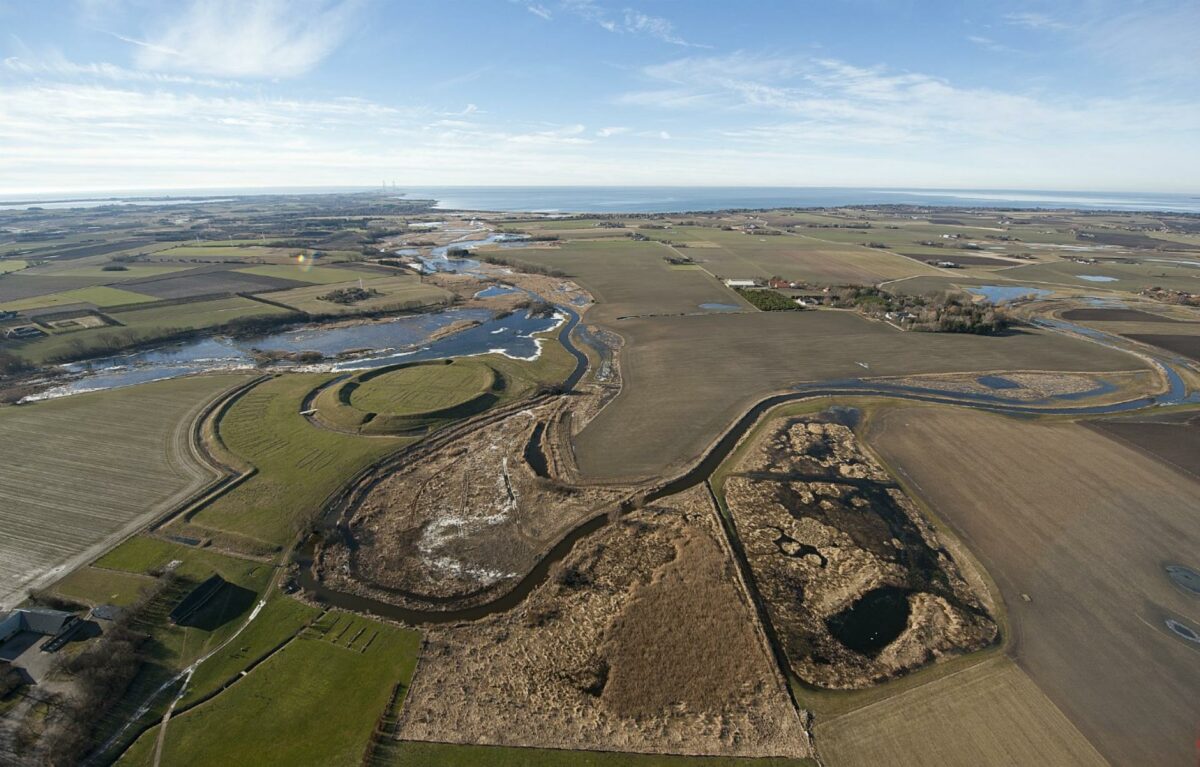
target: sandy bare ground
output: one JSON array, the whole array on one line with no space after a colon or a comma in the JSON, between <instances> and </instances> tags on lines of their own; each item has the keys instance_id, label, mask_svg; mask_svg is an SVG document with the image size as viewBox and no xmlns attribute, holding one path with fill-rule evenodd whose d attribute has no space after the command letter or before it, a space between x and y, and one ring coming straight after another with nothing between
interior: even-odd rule
<instances>
[{"instance_id":1,"label":"sandy bare ground","mask_svg":"<svg viewBox=\"0 0 1200 767\"><path fill-rule=\"evenodd\" d=\"M405 706L399 737L408 740L665 753L804 756L811 753L807 734L783 684L721 538L713 508L702 486L611 523L580 543L551 578L515 610L476 623L428 631L420 666Z\"/></svg>"},{"instance_id":2,"label":"sandy bare ground","mask_svg":"<svg viewBox=\"0 0 1200 767\"><path fill-rule=\"evenodd\" d=\"M1070 422L1040 423L954 408L904 406L880 415L867 439L960 536L994 577L1008 608L1013 637L1009 654L1110 762L1125 765L1194 765L1196 726L1200 716L1200 648L1169 632L1164 621L1172 616L1200 630L1200 602L1172 585L1163 567L1169 563L1197 566L1200 538L1197 513L1200 483L1144 454Z\"/></svg>"}]
</instances>

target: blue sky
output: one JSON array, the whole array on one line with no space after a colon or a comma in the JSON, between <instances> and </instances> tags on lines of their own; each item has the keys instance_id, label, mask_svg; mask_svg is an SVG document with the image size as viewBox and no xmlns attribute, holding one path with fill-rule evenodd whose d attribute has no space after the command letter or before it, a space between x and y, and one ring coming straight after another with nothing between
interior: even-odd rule
<instances>
[{"instance_id":1,"label":"blue sky","mask_svg":"<svg viewBox=\"0 0 1200 767\"><path fill-rule=\"evenodd\" d=\"M97 190L324 185L555 184L878 186L1198 192L1200 176L1200 2L962 2L857 0L772 2L675 0L410 0L85 0L0 0L0 193Z\"/></svg>"}]
</instances>

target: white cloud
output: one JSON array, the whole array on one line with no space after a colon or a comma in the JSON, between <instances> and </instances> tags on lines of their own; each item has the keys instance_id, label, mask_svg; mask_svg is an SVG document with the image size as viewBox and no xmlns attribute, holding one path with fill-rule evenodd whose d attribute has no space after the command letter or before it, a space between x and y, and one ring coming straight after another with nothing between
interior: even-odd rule
<instances>
[{"instance_id":1,"label":"white cloud","mask_svg":"<svg viewBox=\"0 0 1200 767\"><path fill-rule=\"evenodd\" d=\"M610 127L604 127L597 130L596 133L597 137L606 138L623 134L628 132L630 128L619 126L612 126Z\"/></svg>"},{"instance_id":2,"label":"white cloud","mask_svg":"<svg viewBox=\"0 0 1200 767\"><path fill-rule=\"evenodd\" d=\"M140 68L153 71L172 70L230 77L271 78L296 76L309 71L339 46L347 34L358 4L352 0L192 0L185 8L143 39L118 36L137 47L135 60Z\"/></svg>"},{"instance_id":3,"label":"white cloud","mask_svg":"<svg viewBox=\"0 0 1200 767\"><path fill-rule=\"evenodd\" d=\"M665 130L659 132L658 137L663 140L671 140L671 134Z\"/></svg>"},{"instance_id":4,"label":"white cloud","mask_svg":"<svg viewBox=\"0 0 1200 767\"><path fill-rule=\"evenodd\" d=\"M543 19L548 20L552 19L552 14L550 10L544 6L536 3L532 3L525 6L529 12Z\"/></svg>"}]
</instances>

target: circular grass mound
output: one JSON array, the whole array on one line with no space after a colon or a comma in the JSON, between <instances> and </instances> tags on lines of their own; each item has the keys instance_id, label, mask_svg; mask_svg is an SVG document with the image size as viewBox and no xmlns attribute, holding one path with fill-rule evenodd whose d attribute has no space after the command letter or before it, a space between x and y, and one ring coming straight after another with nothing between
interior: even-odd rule
<instances>
[{"instance_id":1,"label":"circular grass mound","mask_svg":"<svg viewBox=\"0 0 1200 767\"><path fill-rule=\"evenodd\" d=\"M490 392L494 386L496 375L490 366L474 360L453 360L447 363L414 364L381 372L371 371L357 377L357 386L347 393L350 406L360 411L392 416L420 416L434 414L463 406Z\"/></svg>"},{"instance_id":2,"label":"circular grass mound","mask_svg":"<svg viewBox=\"0 0 1200 767\"><path fill-rule=\"evenodd\" d=\"M475 359L457 359L402 364L363 372L323 391L315 401L318 418L339 429L379 434L422 432L451 420L467 417L483 411L495 403L504 387L504 378L487 364Z\"/></svg>"}]
</instances>

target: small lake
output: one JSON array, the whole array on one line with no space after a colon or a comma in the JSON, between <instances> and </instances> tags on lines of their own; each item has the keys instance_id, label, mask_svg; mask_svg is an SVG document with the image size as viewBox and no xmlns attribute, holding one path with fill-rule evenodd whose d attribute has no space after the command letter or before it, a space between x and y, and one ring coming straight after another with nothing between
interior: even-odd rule
<instances>
[{"instance_id":1,"label":"small lake","mask_svg":"<svg viewBox=\"0 0 1200 767\"><path fill-rule=\"evenodd\" d=\"M699 308L709 311L729 312L734 311L739 311L743 308L737 305L722 303L710 302L698 304Z\"/></svg>"},{"instance_id":2,"label":"small lake","mask_svg":"<svg viewBox=\"0 0 1200 767\"><path fill-rule=\"evenodd\" d=\"M984 285L965 288L970 293L981 296L993 304L1001 304L1023 299L1034 299L1050 295L1053 291L1036 288L1021 286L1006 286Z\"/></svg>"},{"instance_id":3,"label":"small lake","mask_svg":"<svg viewBox=\"0 0 1200 767\"><path fill-rule=\"evenodd\" d=\"M853 651L873 658L901 634L906 628L910 611L907 589L885 586L867 592L849 607L826 620L827 627L834 638Z\"/></svg>"},{"instance_id":4,"label":"small lake","mask_svg":"<svg viewBox=\"0 0 1200 767\"><path fill-rule=\"evenodd\" d=\"M502 234L491 234L484 238L458 241L432 248L428 256L417 256L426 270L431 272L470 273L477 271L480 266L480 260L458 255L457 252L469 252L476 248L492 244L499 244L503 247L525 247L528 243L528 237L524 235Z\"/></svg>"},{"instance_id":5,"label":"small lake","mask_svg":"<svg viewBox=\"0 0 1200 767\"><path fill-rule=\"evenodd\" d=\"M1078 278L1089 282L1102 283L1114 282L1118 281L1118 278L1096 275L1077 275Z\"/></svg>"},{"instance_id":6,"label":"small lake","mask_svg":"<svg viewBox=\"0 0 1200 767\"><path fill-rule=\"evenodd\" d=\"M493 285L474 294L474 298L485 298L513 294L521 291L517 289L506 285Z\"/></svg>"},{"instance_id":7,"label":"small lake","mask_svg":"<svg viewBox=\"0 0 1200 767\"><path fill-rule=\"evenodd\" d=\"M259 337L233 339L227 337L207 338L131 353L64 365L64 369L81 377L34 396L37 400L221 370L246 370L256 368L254 351L294 353L318 352L328 358L355 353L351 358L305 365L284 361L269 365L269 369L342 370L368 369L402 362L496 353L523 360L537 359L541 346L535 334L557 328L564 315L533 317L521 311L498 319L487 309L452 309L441 312L408 316L390 320L328 327L309 325ZM430 335L460 320L479 322L476 326L438 340L426 342Z\"/></svg>"}]
</instances>

